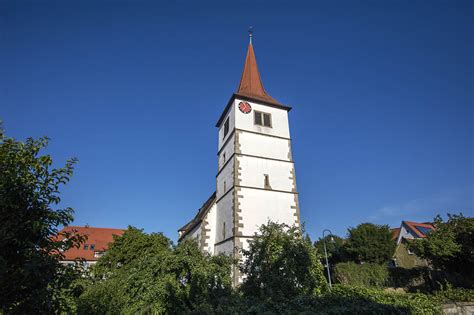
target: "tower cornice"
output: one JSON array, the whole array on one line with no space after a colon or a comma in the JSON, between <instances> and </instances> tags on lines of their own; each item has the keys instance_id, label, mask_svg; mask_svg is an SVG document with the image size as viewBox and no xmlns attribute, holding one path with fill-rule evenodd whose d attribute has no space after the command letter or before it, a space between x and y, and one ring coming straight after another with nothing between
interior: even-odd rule
<instances>
[{"instance_id":1,"label":"tower cornice","mask_svg":"<svg viewBox=\"0 0 474 315\"><path fill-rule=\"evenodd\" d=\"M250 96L240 93L233 93L228 102L224 110L218 120L215 127L219 127L224 119L228 111L232 104L235 99L241 99L245 101L256 102L256 103L268 106L275 108L282 109L287 111L291 111L292 107L284 105L280 103L274 103L267 100L259 99L258 97L254 96Z\"/></svg>"}]
</instances>

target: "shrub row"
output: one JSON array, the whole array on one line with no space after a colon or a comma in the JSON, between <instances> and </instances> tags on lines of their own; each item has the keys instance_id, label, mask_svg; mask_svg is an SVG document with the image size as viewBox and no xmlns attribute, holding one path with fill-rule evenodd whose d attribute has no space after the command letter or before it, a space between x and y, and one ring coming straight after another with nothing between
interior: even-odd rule
<instances>
[{"instance_id":1,"label":"shrub row","mask_svg":"<svg viewBox=\"0 0 474 315\"><path fill-rule=\"evenodd\" d=\"M376 287L381 288L387 286L389 277L389 272L387 266L371 263L361 264L357 264L353 262L338 263L334 268L334 279L336 283L347 285L366 287Z\"/></svg>"},{"instance_id":2,"label":"shrub row","mask_svg":"<svg viewBox=\"0 0 474 315\"><path fill-rule=\"evenodd\" d=\"M318 296L303 295L286 301L276 301L271 299L265 300L254 298L247 298L240 296L236 296L232 299L221 304L218 310L212 310L208 309L210 314L217 314L221 313L230 314L319 314L323 315L350 314L442 314L442 309L439 300L432 296L416 293L401 293L385 292L379 289L371 288L366 288L336 285L332 290Z\"/></svg>"},{"instance_id":3,"label":"shrub row","mask_svg":"<svg viewBox=\"0 0 474 315\"><path fill-rule=\"evenodd\" d=\"M402 288L410 292L420 292L429 293L439 290L443 290L443 284L447 283L451 283L456 287L469 286L469 281L465 279L461 275L438 270L431 270L427 267L420 267L408 269L399 267L395 268L391 268L386 265L374 264L373 263L359 264L353 262L337 263L333 270L333 278L335 283L346 285L380 288L390 287L395 288Z\"/></svg>"}]
</instances>

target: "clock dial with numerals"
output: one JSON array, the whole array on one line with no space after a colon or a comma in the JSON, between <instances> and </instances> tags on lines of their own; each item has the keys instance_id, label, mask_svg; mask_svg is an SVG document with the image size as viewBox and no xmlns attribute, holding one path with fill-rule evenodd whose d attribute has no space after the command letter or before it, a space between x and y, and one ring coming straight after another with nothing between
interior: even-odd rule
<instances>
[{"instance_id":1,"label":"clock dial with numerals","mask_svg":"<svg viewBox=\"0 0 474 315\"><path fill-rule=\"evenodd\" d=\"M250 113L252 109L251 105L247 102L240 102L238 106L240 111L245 114L246 114Z\"/></svg>"}]
</instances>

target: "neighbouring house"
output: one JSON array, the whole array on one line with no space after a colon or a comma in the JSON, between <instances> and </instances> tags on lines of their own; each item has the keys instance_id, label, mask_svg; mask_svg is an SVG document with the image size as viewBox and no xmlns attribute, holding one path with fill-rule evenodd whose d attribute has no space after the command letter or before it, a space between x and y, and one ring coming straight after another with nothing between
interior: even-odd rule
<instances>
[{"instance_id":1,"label":"neighbouring house","mask_svg":"<svg viewBox=\"0 0 474 315\"><path fill-rule=\"evenodd\" d=\"M87 238L85 242L78 248L75 247L63 252L64 258L60 263L67 264L75 264L77 259L83 261L84 267L87 268L96 263L99 258L108 250L110 244L114 239L114 235L120 236L126 231L122 229L104 228L99 228L87 226L67 226L58 233L60 238L64 239L65 237L61 235L64 231L69 233L85 235Z\"/></svg>"},{"instance_id":2,"label":"neighbouring house","mask_svg":"<svg viewBox=\"0 0 474 315\"><path fill-rule=\"evenodd\" d=\"M420 266L426 266L429 264L426 260L419 257L414 253L409 250L407 244L415 239L425 238L427 234L434 230L434 226L430 223L426 222L424 223L420 223L409 221L402 221L402 222L399 228L391 229L392 235L392 239L397 242L397 246L395 252L392 262L395 267L412 268Z\"/></svg>"}]
</instances>

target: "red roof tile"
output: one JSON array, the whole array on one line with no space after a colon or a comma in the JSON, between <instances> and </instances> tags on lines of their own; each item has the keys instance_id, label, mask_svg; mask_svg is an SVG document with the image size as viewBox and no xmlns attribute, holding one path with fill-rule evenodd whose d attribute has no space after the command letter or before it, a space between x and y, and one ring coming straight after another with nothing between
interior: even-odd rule
<instances>
[{"instance_id":1,"label":"red roof tile","mask_svg":"<svg viewBox=\"0 0 474 315\"><path fill-rule=\"evenodd\" d=\"M248 47L247 55L246 57L241 79L236 94L259 100L270 103L276 105L283 105L270 96L265 90L263 84L261 80L253 47L251 42Z\"/></svg>"},{"instance_id":2,"label":"red roof tile","mask_svg":"<svg viewBox=\"0 0 474 315\"><path fill-rule=\"evenodd\" d=\"M73 226L69 226L62 229L59 233L59 239L65 239L61 232L70 232L88 236L87 239L79 248L72 248L64 252L65 260L73 260L77 258L84 259L88 261L94 261L98 259L97 257L94 257L94 252L100 251L106 251L113 240L114 235L120 236L126 231L122 229L102 228ZM84 249L84 245L88 244L88 249ZM89 248L92 245L94 245L94 249Z\"/></svg>"},{"instance_id":3,"label":"red roof tile","mask_svg":"<svg viewBox=\"0 0 474 315\"><path fill-rule=\"evenodd\" d=\"M391 234L392 240L397 240L399 236L401 228L394 228L390 230Z\"/></svg>"},{"instance_id":4,"label":"red roof tile","mask_svg":"<svg viewBox=\"0 0 474 315\"><path fill-rule=\"evenodd\" d=\"M425 228L430 230L434 230L434 226L432 224L428 223L420 223L409 221L403 221L402 224L404 223L409 229L419 237L421 238L425 238L426 236L426 234L416 228L419 227Z\"/></svg>"}]
</instances>

